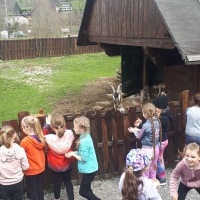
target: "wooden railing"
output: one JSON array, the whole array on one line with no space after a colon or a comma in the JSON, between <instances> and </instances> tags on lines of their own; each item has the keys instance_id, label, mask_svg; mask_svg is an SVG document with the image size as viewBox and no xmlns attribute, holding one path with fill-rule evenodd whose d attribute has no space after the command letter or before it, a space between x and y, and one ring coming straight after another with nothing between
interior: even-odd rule
<instances>
[{"instance_id":1,"label":"wooden railing","mask_svg":"<svg viewBox=\"0 0 200 200\"><path fill-rule=\"evenodd\" d=\"M16 40L0 40L0 60L4 60L23 59L28 58L43 57L64 56L76 54L78 54L95 53L103 51L98 45L82 46L78 46L76 45L77 41L77 37L68 37L66 38L36 38L32 39Z\"/></svg>"},{"instance_id":2,"label":"wooden railing","mask_svg":"<svg viewBox=\"0 0 200 200\"><path fill-rule=\"evenodd\" d=\"M127 110L124 114L111 110L104 113L97 111L96 112L88 111L84 113L90 120L91 124L91 133L94 143L97 155L99 166L98 174L97 178L107 178L117 176L121 174L124 168L125 164L125 158L130 149L138 147L141 147L140 141L128 132L128 127L133 125L134 121L139 117L141 117L141 109L136 107L132 107ZM165 161L167 165L173 165L177 154L178 149L180 145L179 141L180 131L180 102L170 102L169 105L171 110L174 114L174 120L170 127L169 136L169 143L165 151ZM21 124L20 123L23 117L30 114L27 110L22 112L18 113L18 120L11 120L3 121L1 125L12 125L15 129L20 135L20 139L23 139L25 136L21 129ZM52 182L51 171L46 166L44 181L44 185L47 189ZM78 115L64 115L68 129L73 129L73 119ZM76 163L73 168L72 180L78 184L80 180L80 176L78 173ZM45 119L44 115L43 117L38 117L40 120L42 126L43 126ZM74 143L72 147L75 151L76 148Z\"/></svg>"}]
</instances>

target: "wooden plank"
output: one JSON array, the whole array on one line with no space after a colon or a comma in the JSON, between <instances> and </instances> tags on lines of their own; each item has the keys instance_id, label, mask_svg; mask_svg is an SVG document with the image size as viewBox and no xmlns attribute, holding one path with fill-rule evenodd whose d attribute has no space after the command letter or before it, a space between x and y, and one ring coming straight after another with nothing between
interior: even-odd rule
<instances>
[{"instance_id":1,"label":"wooden plank","mask_svg":"<svg viewBox=\"0 0 200 200\"><path fill-rule=\"evenodd\" d=\"M113 148L112 144L113 140L112 125L112 110L110 110L106 112L105 117L107 129L107 135L108 141L110 145L108 147L108 173L109 173L107 177L105 178L109 178L114 176L114 165L113 152Z\"/></svg>"},{"instance_id":2,"label":"wooden plank","mask_svg":"<svg viewBox=\"0 0 200 200\"><path fill-rule=\"evenodd\" d=\"M103 137L102 132L101 117L102 119L101 114L101 113L102 112L98 111L96 113L96 128L97 132L98 144L98 150L97 154L98 158L99 170L98 169L100 177L103 178L104 176L104 156L102 146L103 141L102 140Z\"/></svg>"},{"instance_id":3,"label":"wooden plank","mask_svg":"<svg viewBox=\"0 0 200 200\"><path fill-rule=\"evenodd\" d=\"M118 145L118 163L119 161L118 165L119 167L118 172L121 173L122 173L125 166L125 160L126 156L125 154L123 144L124 146L124 142L119 142ZM118 141L124 141L123 126L123 114L119 112L116 112L116 117L117 131L117 135Z\"/></svg>"}]
</instances>

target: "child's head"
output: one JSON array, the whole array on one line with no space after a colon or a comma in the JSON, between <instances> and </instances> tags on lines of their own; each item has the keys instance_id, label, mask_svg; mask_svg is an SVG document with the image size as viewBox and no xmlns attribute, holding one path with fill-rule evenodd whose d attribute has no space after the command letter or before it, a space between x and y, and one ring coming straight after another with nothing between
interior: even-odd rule
<instances>
[{"instance_id":1,"label":"child's head","mask_svg":"<svg viewBox=\"0 0 200 200\"><path fill-rule=\"evenodd\" d=\"M142 175L143 171L148 164L149 159L148 158L144 151L141 149L133 149L127 154L126 161L126 167L125 176L121 193L122 193L122 198L123 200L138 199L139 192L138 187L140 185L142 185L141 189L141 191L143 187L143 183L140 179L140 178Z\"/></svg>"},{"instance_id":2,"label":"child's head","mask_svg":"<svg viewBox=\"0 0 200 200\"><path fill-rule=\"evenodd\" d=\"M155 115L156 117L156 107L151 103L147 103L143 105L142 108L143 117L146 119L153 118Z\"/></svg>"},{"instance_id":3,"label":"child's head","mask_svg":"<svg viewBox=\"0 0 200 200\"><path fill-rule=\"evenodd\" d=\"M14 142L16 137L17 137L17 135L13 127L9 126L10 125L6 125L2 127L0 131L0 143L1 145L5 145L8 149L9 148L11 147L13 142Z\"/></svg>"},{"instance_id":4,"label":"child's head","mask_svg":"<svg viewBox=\"0 0 200 200\"><path fill-rule=\"evenodd\" d=\"M200 159L200 146L196 143L191 143L187 145L184 149L183 154L184 158L188 164L190 166L188 167L194 168L199 165Z\"/></svg>"},{"instance_id":5,"label":"child's head","mask_svg":"<svg viewBox=\"0 0 200 200\"><path fill-rule=\"evenodd\" d=\"M167 96L163 95L159 96L157 96L153 101L152 103L155 105L156 109L156 111L159 113L163 111L161 110L165 110L168 106L168 101L169 101Z\"/></svg>"},{"instance_id":6,"label":"child's head","mask_svg":"<svg viewBox=\"0 0 200 200\"><path fill-rule=\"evenodd\" d=\"M39 138L41 142L45 143L44 136L43 138L43 133L40 122L38 118L33 116L27 116L23 118L21 122L22 129L24 133L28 135L33 134L35 134Z\"/></svg>"},{"instance_id":7,"label":"child's head","mask_svg":"<svg viewBox=\"0 0 200 200\"><path fill-rule=\"evenodd\" d=\"M63 115L55 113L56 114L52 114L51 118L50 123L51 128L55 131L59 138L61 138L64 134L66 127L66 123L64 118Z\"/></svg>"},{"instance_id":8,"label":"child's head","mask_svg":"<svg viewBox=\"0 0 200 200\"><path fill-rule=\"evenodd\" d=\"M145 168L148 164L149 159L148 158L144 151L143 150L138 148L139 149L135 149L129 150L131 151L127 154L126 161L126 167L128 168L132 168L132 171L139 171Z\"/></svg>"},{"instance_id":9,"label":"child's head","mask_svg":"<svg viewBox=\"0 0 200 200\"><path fill-rule=\"evenodd\" d=\"M196 93L193 98L195 105L196 105L200 106L200 93Z\"/></svg>"},{"instance_id":10,"label":"child's head","mask_svg":"<svg viewBox=\"0 0 200 200\"><path fill-rule=\"evenodd\" d=\"M75 134L89 133L90 131L90 121L87 117L83 116L82 116L75 118L73 122L74 124L74 131L77 133Z\"/></svg>"}]
</instances>

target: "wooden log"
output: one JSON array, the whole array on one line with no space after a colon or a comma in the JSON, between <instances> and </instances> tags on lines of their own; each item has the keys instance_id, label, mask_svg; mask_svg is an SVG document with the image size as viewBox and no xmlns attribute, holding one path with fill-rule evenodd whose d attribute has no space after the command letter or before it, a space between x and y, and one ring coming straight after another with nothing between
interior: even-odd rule
<instances>
[{"instance_id":1,"label":"wooden log","mask_svg":"<svg viewBox=\"0 0 200 200\"><path fill-rule=\"evenodd\" d=\"M181 126L180 141L180 145L179 150L182 151L185 145L185 134L186 118L186 114L185 116L186 109L189 105L189 90L184 90L186 91L182 91L180 95L180 102L181 106L180 104L181 113L180 111L181 115Z\"/></svg>"}]
</instances>

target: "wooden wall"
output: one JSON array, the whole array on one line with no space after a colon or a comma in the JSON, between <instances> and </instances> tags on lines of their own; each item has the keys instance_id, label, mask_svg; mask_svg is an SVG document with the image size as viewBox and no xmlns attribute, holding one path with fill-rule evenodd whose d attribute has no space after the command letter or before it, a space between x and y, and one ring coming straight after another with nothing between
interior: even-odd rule
<instances>
[{"instance_id":1,"label":"wooden wall","mask_svg":"<svg viewBox=\"0 0 200 200\"><path fill-rule=\"evenodd\" d=\"M86 31L89 36L89 41L95 42L126 45L139 46L161 46L164 44L170 43L171 41L170 37L161 17L158 12L156 8L153 0L96 0L91 3L93 4L92 13L88 18L89 23Z\"/></svg>"},{"instance_id":2,"label":"wooden wall","mask_svg":"<svg viewBox=\"0 0 200 200\"><path fill-rule=\"evenodd\" d=\"M166 83L167 87L167 93L170 99L173 100L179 100L180 98L179 93L184 90L189 90L190 92L190 97L200 90L200 65L174 65L172 66L166 66L164 70L164 82Z\"/></svg>"}]
</instances>

